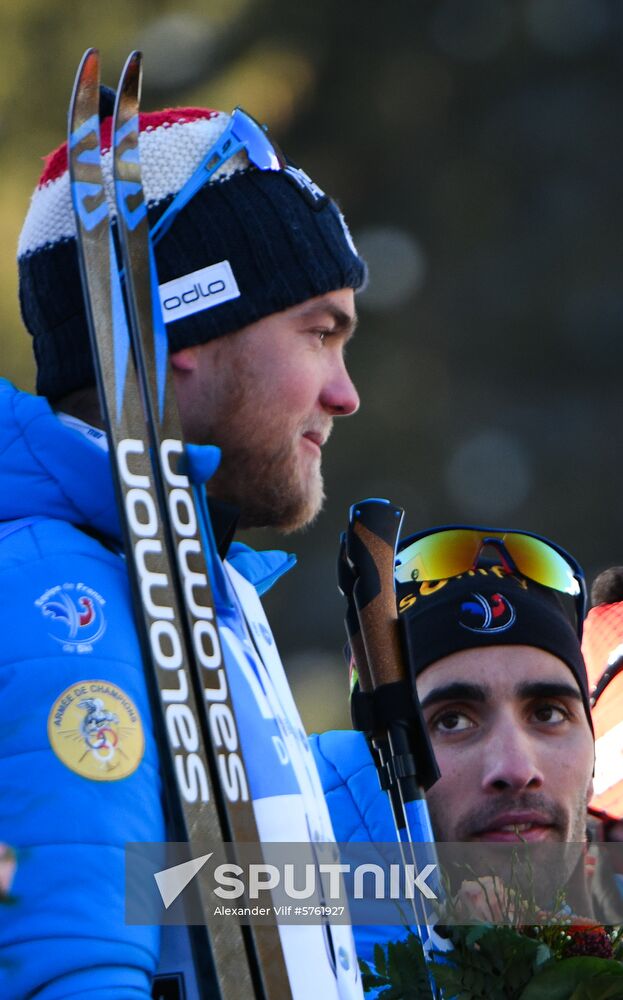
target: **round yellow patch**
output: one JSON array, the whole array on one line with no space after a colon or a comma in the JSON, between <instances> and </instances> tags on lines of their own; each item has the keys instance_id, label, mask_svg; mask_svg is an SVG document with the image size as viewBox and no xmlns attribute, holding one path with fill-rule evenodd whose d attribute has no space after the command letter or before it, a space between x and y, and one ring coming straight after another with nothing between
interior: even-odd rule
<instances>
[{"instance_id":1,"label":"round yellow patch","mask_svg":"<svg viewBox=\"0 0 623 1000\"><path fill-rule=\"evenodd\" d=\"M56 699L48 718L48 737L55 754L69 769L85 778L101 781L119 780L133 773L141 761L144 751L144 736L142 723L136 706L122 689L105 680L88 680L69 687Z\"/></svg>"}]
</instances>

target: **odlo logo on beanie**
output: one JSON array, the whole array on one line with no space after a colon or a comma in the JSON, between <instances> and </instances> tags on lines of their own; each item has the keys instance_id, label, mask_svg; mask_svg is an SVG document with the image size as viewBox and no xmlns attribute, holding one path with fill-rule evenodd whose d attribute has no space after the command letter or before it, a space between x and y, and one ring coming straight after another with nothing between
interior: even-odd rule
<instances>
[{"instance_id":1,"label":"odlo logo on beanie","mask_svg":"<svg viewBox=\"0 0 623 1000\"><path fill-rule=\"evenodd\" d=\"M159 295L165 323L169 323L236 298L241 295L229 261L222 261L216 264L208 266L159 285Z\"/></svg>"}]
</instances>

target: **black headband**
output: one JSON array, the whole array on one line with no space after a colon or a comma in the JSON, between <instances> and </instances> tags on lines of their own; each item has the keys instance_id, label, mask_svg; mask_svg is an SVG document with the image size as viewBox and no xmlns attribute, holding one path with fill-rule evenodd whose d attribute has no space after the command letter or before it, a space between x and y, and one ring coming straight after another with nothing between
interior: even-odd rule
<instances>
[{"instance_id":1,"label":"black headband","mask_svg":"<svg viewBox=\"0 0 623 1000\"><path fill-rule=\"evenodd\" d=\"M412 677L417 677L427 666L448 655L465 649L504 645L525 645L540 648L562 660L571 670L579 686L586 714L592 729L587 674L577 635L565 612L557 592L523 578L506 573L501 566L489 565L446 580L426 583L399 585L397 596L404 642Z\"/></svg>"}]
</instances>

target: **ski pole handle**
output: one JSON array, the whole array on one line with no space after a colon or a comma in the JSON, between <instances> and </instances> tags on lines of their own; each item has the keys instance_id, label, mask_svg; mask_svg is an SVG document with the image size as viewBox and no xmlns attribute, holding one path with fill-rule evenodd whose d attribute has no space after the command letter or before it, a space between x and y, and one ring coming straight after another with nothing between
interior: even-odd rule
<instances>
[{"instance_id":1,"label":"ski pole handle","mask_svg":"<svg viewBox=\"0 0 623 1000\"><path fill-rule=\"evenodd\" d=\"M382 752L382 762L386 759L391 780L388 789L398 835L405 852L409 851L416 870L422 870L427 863L437 864L434 840L424 790L438 774L416 694L409 677L400 638L395 586L395 557L405 510L387 500L369 499L353 505L350 509L345 548L349 566L353 576L352 597L356 609L379 720L381 739L373 741ZM413 904L415 922L425 955L431 946L430 917L424 900L415 897ZM422 996L437 997L432 978L428 990L422 989Z\"/></svg>"},{"instance_id":2,"label":"ski pole handle","mask_svg":"<svg viewBox=\"0 0 623 1000\"><path fill-rule=\"evenodd\" d=\"M368 499L351 507L346 542L347 557L356 577L353 587L353 597L359 618L365 652L373 688L405 679L406 675L399 635L394 584L395 551L405 510L386 500Z\"/></svg>"},{"instance_id":3,"label":"ski pole handle","mask_svg":"<svg viewBox=\"0 0 623 1000\"><path fill-rule=\"evenodd\" d=\"M391 756L386 729L379 726L375 716L373 697L374 690L368 661L353 594L353 589L357 578L346 556L346 534L342 532L338 560L338 587L346 601L345 623L352 659L357 675L358 685L351 685L351 716L353 728L364 732L376 769L381 789L388 793L396 827L400 840L406 827L400 795L391 767Z\"/></svg>"},{"instance_id":4,"label":"ski pole handle","mask_svg":"<svg viewBox=\"0 0 623 1000\"><path fill-rule=\"evenodd\" d=\"M352 593L358 617L377 709L384 705L385 724L392 746L392 764L395 774L410 799L420 795L418 786L427 789L438 779L439 772L414 686L410 681L400 639L394 580L395 553L405 510L387 500L367 499L350 507L349 527L346 537L346 553L352 574L355 578ZM403 774L402 762L408 758L414 761L410 776Z\"/></svg>"}]
</instances>

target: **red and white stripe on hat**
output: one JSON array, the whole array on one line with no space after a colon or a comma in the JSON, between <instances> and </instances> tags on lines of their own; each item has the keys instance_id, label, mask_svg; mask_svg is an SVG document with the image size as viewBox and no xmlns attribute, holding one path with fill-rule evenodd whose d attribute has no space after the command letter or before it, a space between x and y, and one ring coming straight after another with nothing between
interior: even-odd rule
<instances>
[{"instance_id":1,"label":"red and white stripe on hat","mask_svg":"<svg viewBox=\"0 0 623 1000\"><path fill-rule=\"evenodd\" d=\"M227 126L231 116L215 110L196 108L179 108L140 114L140 153L145 201L150 207L177 193ZM76 231L71 202L66 142L46 158L44 169L32 199L18 242L18 258L64 240L75 238ZM108 117L101 124L102 166L106 182L107 195L111 217L115 216L111 138L112 119ZM232 174L246 170L249 164L245 153L240 152L225 163L214 175L211 182L227 179Z\"/></svg>"}]
</instances>

